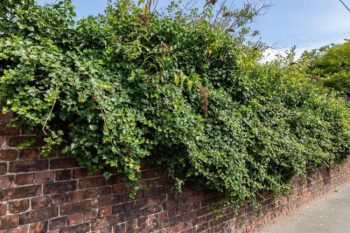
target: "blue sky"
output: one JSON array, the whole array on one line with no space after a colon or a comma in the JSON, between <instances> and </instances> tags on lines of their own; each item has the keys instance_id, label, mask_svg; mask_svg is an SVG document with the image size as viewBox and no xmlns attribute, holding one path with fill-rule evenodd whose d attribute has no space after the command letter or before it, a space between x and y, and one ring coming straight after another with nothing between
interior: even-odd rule
<instances>
[{"instance_id":1,"label":"blue sky","mask_svg":"<svg viewBox=\"0 0 350 233\"><path fill-rule=\"evenodd\" d=\"M263 41L277 49L284 49L289 48L295 45L301 50L315 48L328 44L341 42L346 38L350 38L350 13L342 6L338 0L269 0L272 6L265 14L257 18L251 27L260 31ZM102 12L107 4L107 0L72 0L76 7L77 15L80 18L89 15L95 15ZM165 6L170 0L159 0L160 7ZM55 0L38 0L39 3L53 2ZM350 0L343 0L348 4L350 5ZM243 0L235 0L238 4Z\"/></svg>"}]
</instances>

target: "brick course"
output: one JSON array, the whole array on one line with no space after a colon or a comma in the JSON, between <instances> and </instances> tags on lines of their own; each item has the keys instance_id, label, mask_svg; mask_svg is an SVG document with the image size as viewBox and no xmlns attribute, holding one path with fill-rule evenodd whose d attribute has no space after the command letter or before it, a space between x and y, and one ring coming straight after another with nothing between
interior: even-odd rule
<instances>
[{"instance_id":1,"label":"brick course","mask_svg":"<svg viewBox=\"0 0 350 233\"><path fill-rule=\"evenodd\" d=\"M207 194L198 192L188 187L180 194L174 193L169 187L174 183L163 176L159 169L145 168L142 181L148 188L138 192L134 200L129 197L128 190L116 174L110 181L105 181L100 174L88 174L85 168L80 167L75 160L55 150L46 159L39 156L41 139L22 130L5 128L4 124L12 117L0 115L0 232L38 233L42 232L61 233L129 233L138 232L175 233L180 232L184 233L199 232L226 233L230 232L241 233L250 233L262 226L288 214L307 202L326 193L350 180L350 162L333 169L316 169L310 172L305 176L296 177L289 195L276 200L272 199L268 194L264 194L259 209L255 211L247 207L242 207L237 215L231 206L219 211L213 212L210 205L215 203L215 199ZM25 139L35 137L37 142L31 147L19 152L13 147ZM258 218L255 213L261 213Z\"/></svg>"}]
</instances>

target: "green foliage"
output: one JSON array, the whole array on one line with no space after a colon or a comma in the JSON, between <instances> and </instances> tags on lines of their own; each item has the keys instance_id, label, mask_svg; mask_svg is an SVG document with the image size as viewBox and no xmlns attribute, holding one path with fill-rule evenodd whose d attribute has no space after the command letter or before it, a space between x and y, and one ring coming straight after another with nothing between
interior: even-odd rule
<instances>
[{"instance_id":1,"label":"green foliage","mask_svg":"<svg viewBox=\"0 0 350 233\"><path fill-rule=\"evenodd\" d=\"M215 191L239 203L245 200L254 200L258 191L267 190L279 195L289 185L292 177L313 167L328 166L334 162L341 162L348 156L350 143L349 113L344 101L306 81L295 76L298 72L281 68L277 65L259 65L256 60L260 55L260 51L242 44L242 37L238 38L228 30L213 26L213 21L200 14L170 13L161 16L139 7L127 0L119 1L107 8L105 14L95 17L88 17L74 24L74 12L70 1L61 1L54 5L38 6L32 1L6 0L1 2L0 14L3 32L0 36L0 101L3 105L3 111L13 111L17 122L29 128L41 127L47 144L43 151L47 153L52 146L65 144L65 151L76 157L80 164L88 167L92 171L101 170L108 179L111 168L120 172L134 185L140 177L140 163L147 160L166 167L168 172L175 180L178 190L185 183L190 183Z\"/></svg>"},{"instance_id":2,"label":"green foliage","mask_svg":"<svg viewBox=\"0 0 350 233\"><path fill-rule=\"evenodd\" d=\"M305 53L304 56L309 58L311 65L310 69L313 74L320 78L320 82L326 87L331 88L335 90L344 94L349 97L350 95L350 41L345 41L347 42L341 44L328 46L312 52L310 53Z\"/></svg>"}]
</instances>

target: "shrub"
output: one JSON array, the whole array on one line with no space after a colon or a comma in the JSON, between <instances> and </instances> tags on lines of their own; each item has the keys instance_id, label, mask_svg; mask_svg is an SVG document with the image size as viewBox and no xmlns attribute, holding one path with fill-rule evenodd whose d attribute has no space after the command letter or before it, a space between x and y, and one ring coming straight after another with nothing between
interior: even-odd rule
<instances>
[{"instance_id":1,"label":"shrub","mask_svg":"<svg viewBox=\"0 0 350 233\"><path fill-rule=\"evenodd\" d=\"M74 11L70 1L62 1L52 5L40 6L29 0L18 1L6 0L0 3L0 24L3 32L0 36L0 101L3 105L3 111L15 112L15 124L32 128L41 127L45 138L44 155L54 145L65 145L65 150L91 171L101 170L109 178L111 168L121 172L131 184L137 185L137 181L140 177L140 163L147 160L166 167L168 174L177 180L178 184L189 182L221 194L238 203L245 200L254 200L258 191L267 190L279 195L289 185L292 177L313 167L328 166L334 162L342 162L349 155L350 137L349 112L343 100L273 65L258 65L259 51L243 44L243 40L224 28L215 26L204 16L196 16L179 13L171 16L147 13L129 1L120 1L108 7L103 15L85 18L74 24Z\"/></svg>"},{"instance_id":2,"label":"shrub","mask_svg":"<svg viewBox=\"0 0 350 233\"><path fill-rule=\"evenodd\" d=\"M344 94L348 97L350 96L350 47L350 40L340 44L328 46L322 48L314 51L310 53L306 53L303 55L310 60L311 66L309 70L314 75L319 78L320 83L324 86L331 89L335 90L339 93Z\"/></svg>"}]
</instances>

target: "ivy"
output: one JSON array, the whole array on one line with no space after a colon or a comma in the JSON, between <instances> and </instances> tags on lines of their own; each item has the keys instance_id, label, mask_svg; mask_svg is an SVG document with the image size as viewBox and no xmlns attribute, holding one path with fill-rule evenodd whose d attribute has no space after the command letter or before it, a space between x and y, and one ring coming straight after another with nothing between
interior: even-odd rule
<instances>
[{"instance_id":1,"label":"ivy","mask_svg":"<svg viewBox=\"0 0 350 233\"><path fill-rule=\"evenodd\" d=\"M0 4L0 100L4 112L15 112L15 123L31 129L38 128L42 129L45 145L43 155L48 153L53 146L61 146L91 171L102 171L107 179L113 170L120 172L131 185L136 185L141 175L141 163L145 161L164 166L176 182L177 190L187 183L217 192L237 203L247 200L253 200L260 191L267 190L277 195L285 191L293 177L315 167L326 167L345 160L349 154L350 138L349 110L343 100L297 76L302 73L270 64L263 65L258 62L261 52L254 47L248 46L240 36L211 20L209 10L204 14L182 12L163 14L149 12L130 1L119 1L109 5L104 14L75 21L74 9L70 1L66 0L51 5L39 6L32 0L3 0Z\"/></svg>"}]
</instances>

